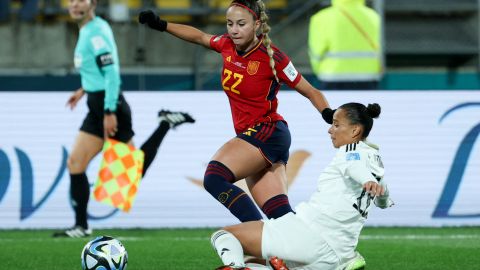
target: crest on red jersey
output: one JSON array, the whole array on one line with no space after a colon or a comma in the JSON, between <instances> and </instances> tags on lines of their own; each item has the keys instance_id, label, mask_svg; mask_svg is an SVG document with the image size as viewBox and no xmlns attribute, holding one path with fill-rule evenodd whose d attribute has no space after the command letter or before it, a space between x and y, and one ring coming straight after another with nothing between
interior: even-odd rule
<instances>
[{"instance_id":1,"label":"crest on red jersey","mask_svg":"<svg viewBox=\"0 0 480 270\"><path fill-rule=\"evenodd\" d=\"M259 61L249 61L248 64L247 68L247 72L249 75L253 75L257 73L260 63Z\"/></svg>"}]
</instances>

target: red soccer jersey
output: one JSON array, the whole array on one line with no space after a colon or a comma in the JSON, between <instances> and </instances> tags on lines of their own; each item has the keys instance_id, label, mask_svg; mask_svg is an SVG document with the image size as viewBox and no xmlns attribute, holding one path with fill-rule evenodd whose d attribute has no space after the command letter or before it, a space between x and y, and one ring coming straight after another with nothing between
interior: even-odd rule
<instances>
[{"instance_id":1,"label":"red soccer jersey","mask_svg":"<svg viewBox=\"0 0 480 270\"><path fill-rule=\"evenodd\" d=\"M241 56L236 50L234 44L228 34L218 36L214 36L210 41L210 47L214 50L222 54L223 60L223 68L221 76L221 80L223 88L228 97L231 109L232 117L234 124L235 132L239 134L255 124L265 122L272 122L284 119L277 111L278 104L277 95L280 85L275 79L269 63L270 59L267 53L267 50L262 41L255 47ZM288 57L277 48L273 44L275 67L279 81L288 85L289 87L294 88L301 79L301 75L295 68Z\"/></svg>"}]
</instances>

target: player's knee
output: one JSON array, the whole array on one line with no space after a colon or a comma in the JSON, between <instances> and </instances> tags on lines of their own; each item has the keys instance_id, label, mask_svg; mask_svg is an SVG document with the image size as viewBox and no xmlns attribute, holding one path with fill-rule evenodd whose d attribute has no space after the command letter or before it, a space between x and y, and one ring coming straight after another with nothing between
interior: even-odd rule
<instances>
[{"instance_id":1,"label":"player's knee","mask_svg":"<svg viewBox=\"0 0 480 270\"><path fill-rule=\"evenodd\" d=\"M204 187L207 191L211 193L216 190L226 182L230 183L234 182L235 178L234 174L222 163L214 160L211 160L208 165L204 177Z\"/></svg>"},{"instance_id":2,"label":"player's knee","mask_svg":"<svg viewBox=\"0 0 480 270\"><path fill-rule=\"evenodd\" d=\"M72 156L69 156L67 160L67 166L69 171L73 171L72 170L74 167L76 163L75 157L74 159Z\"/></svg>"},{"instance_id":3,"label":"player's knee","mask_svg":"<svg viewBox=\"0 0 480 270\"><path fill-rule=\"evenodd\" d=\"M203 184L205 189L206 190L210 193L212 193L212 192L218 185L222 183L222 181L214 177L208 176L206 176L205 175Z\"/></svg>"}]
</instances>

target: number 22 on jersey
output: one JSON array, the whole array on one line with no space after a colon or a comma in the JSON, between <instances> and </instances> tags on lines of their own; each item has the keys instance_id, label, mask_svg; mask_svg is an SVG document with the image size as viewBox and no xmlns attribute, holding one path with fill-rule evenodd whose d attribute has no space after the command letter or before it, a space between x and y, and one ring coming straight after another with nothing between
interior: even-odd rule
<instances>
[{"instance_id":1,"label":"number 22 on jersey","mask_svg":"<svg viewBox=\"0 0 480 270\"><path fill-rule=\"evenodd\" d=\"M240 90L237 90L237 86L242 82L244 76L241 74L233 72L230 70L225 68L223 71L223 75L225 75L225 77L222 82L222 86L225 91L230 91L236 94L240 94ZM230 87L228 85L230 84L229 80L233 80L233 82Z\"/></svg>"}]
</instances>

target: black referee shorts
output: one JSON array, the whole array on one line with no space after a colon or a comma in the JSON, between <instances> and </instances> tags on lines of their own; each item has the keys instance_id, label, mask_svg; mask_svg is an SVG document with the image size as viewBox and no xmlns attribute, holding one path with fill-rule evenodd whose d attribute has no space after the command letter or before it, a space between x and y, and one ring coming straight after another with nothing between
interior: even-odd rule
<instances>
[{"instance_id":1,"label":"black referee shorts","mask_svg":"<svg viewBox=\"0 0 480 270\"><path fill-rule=\"evenodd\" d=\"M87 92L87 104L89 111L84 120L80 130L90 134L94 135L103 139L104 137L103 119L104 115L104 105L105 91L101 91L97 92ZM116 114L118 126L117 125L118 130L112 138L126 143L134 136L134 132L132 128L132 121L131 110L123 95L120 93L118 100Z\"/></svg>"}]
</instances>

